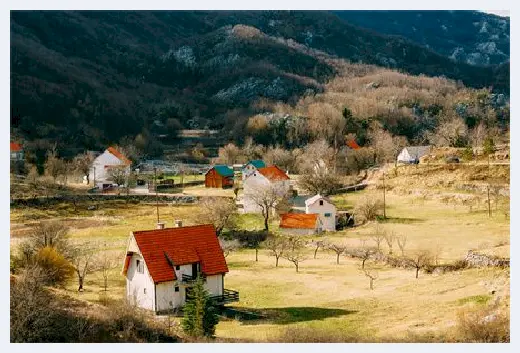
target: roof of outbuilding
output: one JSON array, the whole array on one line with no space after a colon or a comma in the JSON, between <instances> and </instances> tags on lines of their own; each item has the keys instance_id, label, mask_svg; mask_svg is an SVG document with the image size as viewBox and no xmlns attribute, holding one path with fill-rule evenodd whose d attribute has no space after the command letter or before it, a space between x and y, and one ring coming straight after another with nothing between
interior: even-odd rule
<instances>
[{"instance_id":1,"label":"roof of outbuilding","mask_svg":"<svg viewBox=\"0 0 520 353\"><path fill-rule=\"evenodd\" d=\"M232 169L225 165L216 165L213 167L219 175L226 177L230 177L234 176L234 173Z\"/></svg>"},{"instance_id":2,"label":"roof of outbuilding","mask_svg":"<svg viewBox=\"0 0 520 353\"><path fill-rule=\"evenodd\" d=\"M257 168L265 168L266 166L265 162L262 160L251 160L245 165L244 166L244 167L250 164Z\"/></svg>"},{"instance_id":3,"label":"roof of outbuilding","mask_svg":"<svg viewBox=\"0 0 520 353\"><path fill-rule=\"evenodd\" d=\"M312 214L290 213L286 213L281 216L280 228L286 228L309 229L315 229L318 217L318 214Z\"/></svg>"},{"instance_id":4,"label":"roof of outbuilding","mask_svg":"<svg viewBox=\"0 0 520 353\"><path fill-rule=\"evenodd\" d=\"M131 165L131 161L114 147L108 147L107 150L110 153L123 162L123 164L127 165Z\"/></svg>"},{"instance_id":5,"label":"roof of outbuilding","mask_svg":"<svg viewBox=\"0 0 520 353\"><path fill-rule=\"evenodd\" d=\"M288 180L290 179L285 172L284 172L278 167L274 165L271 166L263 168L258 168L258 171L264 176L271 181Z\"/></svg>"},{"instance_id":6,"label":"roof of outbuilding","mask_svg":"<svg viewBox=\"0 0 520 353\"><path fill-rule=\"evenodd\" d=\"M311 197L305 200L305 205L308 206L312 205L314 203L318 200L323 199L327 201L328 203L332 204L331 200L326 197L323 196L319 194L316 195Z\"/></svg>"},{"instance_id":7,"label":"roof of outbuilding","mask_svg":"<svg viewBox=\"0 0 520 353\"><path fill-rule=\"evenodd\" d=\"M22 150L22 146L20 144L13 142L11 142L10 145L10 151L13 152L17 152Z\"/></svg>"},{"instance_id":8,"label":"roof of outbuilding","mask_svg":"<svg viewBox=\"0 0 520 353\"><path fill-rule=\"evenodd\" d=\"M431 146L408 146L403 149L406 150L407 150L409 155L412 157L420 158L421 157L429 153L431 148Z\"/></svg>"},{"instance_id":9,"label":"roof of outbuilding","mask_svg":"<svg viewBox=\"0 0 520 353\"><path fill-rule=\"evenodd\" d=\"M134 237L154 283L177 280L174 269L168 259L172 261L175 266L195 263L200 262L202 275L213 275L226 273L229 271L213 225L198 225L184 227L160 229L145 231L136 231L132 233Z\"/></svg>"}]
</instances>

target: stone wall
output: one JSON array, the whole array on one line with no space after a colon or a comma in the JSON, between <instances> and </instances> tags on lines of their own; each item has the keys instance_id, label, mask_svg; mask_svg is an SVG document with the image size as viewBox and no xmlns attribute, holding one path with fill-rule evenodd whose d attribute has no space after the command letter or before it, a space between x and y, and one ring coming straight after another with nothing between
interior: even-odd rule
<instances>
[{"instance_id":1,"label":"stone wall","mask_svg":"<svg viewBox=\"0 0 520 353\"><path fill-rule=\"evenodd\" d=\"M466 256L465 260L467 264L467 267L478 267L476 268L485 267L510 267L510 259L506 258L502 258L481 254L475 252L470 250Z\"/></svg>"},{"instance_id":2,"label":"stone wall","mask_svg":"<svg viewBox=\"0 0 520 353\"><path fill-rule=\"evenodd\" d=\"M189 204L195 204L200 198L200 197L188 195L161 195L157 197L154 195L131 195L87 194L82 194L78 195L65 195L49 197L28 198L11 200L11 207L24 206L45 206L59 203L68 202L72 203L77 202L115 201L124 200L134 203L147 202L156 202L158 198L160 203Z\"/></svg>"}]
</instances>

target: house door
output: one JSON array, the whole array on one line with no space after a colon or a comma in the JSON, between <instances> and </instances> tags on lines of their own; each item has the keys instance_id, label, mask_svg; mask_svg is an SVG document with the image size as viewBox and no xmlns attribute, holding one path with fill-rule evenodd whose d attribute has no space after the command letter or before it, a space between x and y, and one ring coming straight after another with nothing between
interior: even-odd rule
<instances>
[{"instance_id":1,"label":"house door","mask_svg":"<svg viewBox=\"0 0 520 353\"><path fill-rule=\"evenodd\" d=\"M192 277L195 278L198 276L198 264L196 263L194 264L192 264Z\"/></svg>"}]
</instances>

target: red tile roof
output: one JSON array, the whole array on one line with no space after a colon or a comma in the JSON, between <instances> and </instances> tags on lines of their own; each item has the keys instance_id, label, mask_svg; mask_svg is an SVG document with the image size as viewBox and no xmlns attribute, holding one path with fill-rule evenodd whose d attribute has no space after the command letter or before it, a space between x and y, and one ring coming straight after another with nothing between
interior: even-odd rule
<instances>
[{"instance_id":1,"label":"red tile roof","mask_svg":"<svg viewBox=\"0 0 520 353\"><path fill-rule=\"evenodd\" d=\"M290 213L285 214L281 215L280 228L288 228L309 229L315 229L318 217L318 214L312 214Z\"/></svg>"},{"instance_id":2,"label":"red tile roof","mask_svg":"<svg viewBox=\"0 0 520 353\"><path fill-rule=\"evenodd\" d=\"M123 275L126 275L130 264L131 259L133 255L133 253L132 252L128 252L126 256L123 271Z\"/></svg>"},{"instance_id":3,"label":"red tile roof","mask_svg":"<svg viewBox=\"0 0 520 353\"><path fill-rule=\"evenodd\" d=\"M351 140L346 143L348 147L349 147L353 149L359 149L360 147L355 140Z\"/></svg>"},{"instance_id":4,"label":"red tile roof","mask_svg":"<svg viewBox=\"0 0 520 353\"><path fill-rule=\"evenodd\" d=\"M213 275L226 273L229 271L213 225L198 225L185 227L160 229L145 231L137 231L133 232L134 237L144 259L149 272L152 278L155 283L176 280L175 272L168 260L167 257L172 260L175 266L195 263L200 262L202 275Z\"/></svg>"},{"instance_id":5,"label":"red tile roof","mask_svg":"<svg viewBox=\"0 0 520 353\"><path fill-rule=\"evenodd\" d=\"M131 161L121 153L114 147L110 147L106 149L109 152L119 159L120 160L126 165L131 165Z\"/></svg>"},{"instance_id":6,"label":"red tile roof","mask_svg":"<svg viewBox=\"0 0 520 353\"><path fill-rule=\"evenodd\" d=\"M287 180L290 179L281 169L274 165L271 166L262 168L258 168L258 171L268 179L271 181Z\"/></svg>"},{"instance_id":7,"label":"red tile roof","mask_svg":"<svg viewBox=\"0 0 520 353\"><path fill-rule=\"evenodd\" d=\"M22 150L22 146L21 145L17 143L11 142L10 145L10 151L13 152L17 152Z\"/></svg>"}]
</instances>

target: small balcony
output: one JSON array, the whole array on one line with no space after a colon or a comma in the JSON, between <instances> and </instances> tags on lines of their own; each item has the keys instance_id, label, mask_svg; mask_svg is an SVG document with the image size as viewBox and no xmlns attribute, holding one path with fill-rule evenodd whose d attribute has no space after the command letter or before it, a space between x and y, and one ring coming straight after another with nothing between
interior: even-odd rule
<instances>
[{"instance_id":1,"label":"small balcony","mask_svg":"<svg viewBox=\"0 0 520 353\"><path fill-rule=\"evenodd\" d=\"M218 305L224 305L228 303L235 302L239 301L239 292L234 290L224 289L224 291L222 295L215 295L210 297L215 304Z\"/></svg>"},{"instance_id":2,"label":"small balcony","mask_svg":"<svg viewBox=\"0 0 520 353\"><path fill-rule=\"evenodd\" d=\"M181 280L182 284L187 285L194 285L195 281L197 280L197 276L195 276L183 274ZM205 276L202 276L202 277L205 283L206 279Z\"/></svg>"}]
</instances>

